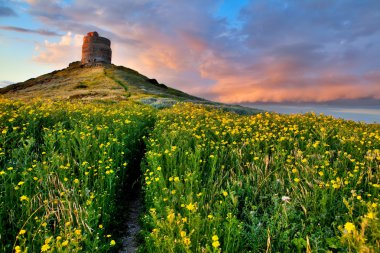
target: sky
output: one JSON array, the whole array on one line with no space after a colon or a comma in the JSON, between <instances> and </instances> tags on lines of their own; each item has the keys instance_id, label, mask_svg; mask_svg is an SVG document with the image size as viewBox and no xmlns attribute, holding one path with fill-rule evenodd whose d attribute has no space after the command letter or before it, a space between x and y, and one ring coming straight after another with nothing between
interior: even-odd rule
<instances>
[{"instance_id":1,"label":"sky","mask_svg":"<svg viewBox=\"0 0 380 253\"><path fill-rule=\"evenodd\" d=\"M113 54L112 63L134 69L147 76L167 85L200 97L228 103L301 103L305 102L328 103L335 101L347 101L353 103L360 101L380 101L380 0L321 0L317 1L255 0L108 0L0 0L0 86L21 81L65 67L71 62L80 60L83 36L88 32L94 31L111 40Z\"/></svg>"}]
</instances>

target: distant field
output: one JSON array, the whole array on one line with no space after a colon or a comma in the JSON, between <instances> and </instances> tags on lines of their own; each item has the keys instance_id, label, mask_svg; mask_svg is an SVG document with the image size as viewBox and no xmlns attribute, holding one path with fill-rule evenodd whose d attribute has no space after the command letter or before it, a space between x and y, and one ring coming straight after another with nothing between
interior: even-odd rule
<instances>
[{"instance_id":1,"label":"distant field","mask_svg":"<svg viewBox=\"0 0 380 253\"><path fill-rule=\"evenodd\" d=\"M47 101L23 102L0 100L0 252L103 252L116 251L122 245L112 232L120 212L117 201L119 190L126 187L126 177L134 170L141 170L141 177L145 210L141 217L140 252L380 252L379 198L380 178L380 125L357 123L312 114L288 116L268 113L249 116L244 116L190 103L182 103L160 110L136 102L53 102ZM141 168L131 166L137 156L144 156Z\"/></svg>"}]
</instances>

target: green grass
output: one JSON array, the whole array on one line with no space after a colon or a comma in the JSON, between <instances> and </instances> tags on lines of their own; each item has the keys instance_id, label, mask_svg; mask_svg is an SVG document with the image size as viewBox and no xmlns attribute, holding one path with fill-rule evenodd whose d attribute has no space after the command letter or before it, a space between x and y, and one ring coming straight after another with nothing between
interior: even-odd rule
<instances>
[{"instance_id":1,"label":"green grass","mask_svg":"<svg viewBox=\"0 0 380 253\"><path fill-rule=\"evenodd\" d=\"M144 170L146 203L148 211L144 218L144 239L143 252L301 252L351 251L376 252L380 250L379 200L380 125L368 125L311 114L306 115L284 116L268 114L246 117L189 104L182 104L160 112L155 128L147 141L148 148Z\"/></svg>"},{"instance_id":2,"label":"green grass","mask_svg":"<svg viewBox=\"0 0 380 253\"><path fill-rule=\"evenodd\" d=\"M38 252L42 251L57 252L106 252L112 247L116 239L110 233L116 209L116 196L119 188L122 188L129 169L128 165L140 151L141 138L153 123L153 109L132 103L117 104L91 103L40 102L29 104L7 101L1 101L0 106L0 231L1 236L0 251L5 252L19 251Z\"/></svg>"},{"instance_id":3,"label":"green grass","mask_svg":"<svg viewBox=\"0 0 380 253\"><path fill-rule=\"evenodd\" d=\"M0 252L102 252L115 251L122 243L112 234L112 228L118 221L118 192L126 187L126 177L130 174L137 157L145 156L141 167L145 210L141 217L142 226L140 252L380 252L379 194L380 182L380 125L359 123L312 114L287 116L268 113L248 116L227 112L225 107L215 108L218 104L199 105L184 103L174 104L170 98L145 97L145 102L160 108L170 104L170 108L158 110L140 103L95 99L90 102L55 102L44 100L25 102L0 99ZM146 150L140 148L146 143Z\"/></svg>"}]
</instances>

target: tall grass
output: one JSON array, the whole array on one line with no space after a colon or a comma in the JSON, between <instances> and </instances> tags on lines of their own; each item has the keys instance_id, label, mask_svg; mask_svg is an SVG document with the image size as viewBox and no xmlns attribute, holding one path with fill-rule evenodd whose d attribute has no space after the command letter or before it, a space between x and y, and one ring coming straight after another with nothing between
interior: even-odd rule
<instances>
[{"instance_id":1,"label":"tall grass","mask_svg":"<svg viewBox=\"0 0 380 253\"><path fill-rule=\"evenodd\" d=\"M112 103L35 101L26 103L1 99L0 104L0 252L105 252L114 250L117 239L112 236L112 226L117 218L117 195L126 182L136 158L142 155L141 142L145 141L147 149L142 167L144 196L146 211L142 218L143 223L141 252L359 252L380 252L379 194L380 182L380 125L370 125L313 114L287 116L267 113L254 116L241 116L204 106L182 103L158 112L151 107L131 102Z\"/></svg>"},{"instance_id":2,"label":"tall grass","mask_svg":"<svg viewBox=\"0 0 380 253\"><path fill-rule=\"evenodd\" d=\"M128 168L128 164L140 150L141 139L153 123L154 119L152 109L132 103L110 104L69 102L43 102L25 103L4 100L0 101L0 233L1 237L0 252L106 252L116 244L115 240L109 232L111 222L115 221L114 217L116 208L115 199L118 189L122 187Z\"/></svg>"},{"instance_id":3,"label":"tall grass","mask_svg":"<svg viewBox=\"0 0 380 253\"><path fill-rule=\"evenodd\" d=\"M380 126L352 122L313 114L285 116L274 114L260 114L256 116L240 116L189 104L180 104L159 113L157 123L147 142L148 149L144 169L144 184L147 213L144 217L144 252L325 252L329 250L344 252L378 252L380 248L380 233L379 212Z\"/></svg>"}]
</instances>

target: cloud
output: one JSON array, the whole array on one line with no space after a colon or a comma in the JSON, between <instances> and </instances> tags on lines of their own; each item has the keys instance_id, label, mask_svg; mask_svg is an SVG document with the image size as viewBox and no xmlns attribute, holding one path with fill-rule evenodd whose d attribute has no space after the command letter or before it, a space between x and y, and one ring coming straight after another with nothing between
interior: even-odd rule
<instances>
[{"instance_id":1,"label":"cloud","mask_svg":"<svg viewBox=\"0 0 380 253\"><path fill-rule=\"evenodd\" d=\"M305 1L265 0L251 1L244 5L234 20L213 15L222 1L187 1L115 0L105 5L103 0L84 0L71 2L32 0L28 11L47 27L80 34L95 30L112 41L113 63L128 66L177 88L191 93L225 102L288 101L327 101L342 99L379 98L380 90L380 27L376 24L380 23L380 2L348 0L344 1ZM38 51L39 55L35 59L41 62L53 62L66 60L60 51L64 50L72 58L80 59L80 47L74 43L68 44L45 42ZM239 23L239 26L231 26L229 22ZM74 35L69 35L72 41Z\"/></svg>"},{"instance_id":2,"label":"cloud","mask_svg":"<svg viewBox=\"0 0 380 253\"><path fill-rule=\"evenodd\" d=\"M5 6L0 6L0 17L6 17L13 16L17 16L16 12L10 8ZM1 5L1 1L0 3Z\"/></svg>"},{"instance_id":3,"label":"cloud","mask_svg":"<svg viewBox=\"0 0 380 253\"><path fill-rule=\"evenodd\" d=\"M67 32L67 34L62 36L59 42L50 42L47 40L45 40L44 44L38 44L35 48L37 55L33 57L33 60L37 62L51 64L58 66L64 67L68 65L68 63L75 61L80 60L81 48L83 36L76 34L72 34L72 32Z\"/></svg>"},{"instance_id":4,"label":"cloud","mask_svg":"<svg viewBox=\"0 0 380 253\"><path fill-rule=\"evenodd\" d=\"M20 27L10 26L0 26L0 29L3 30L13 31L25 33L29 33L42 35L47 36L61 36L57 33L52 31L40 29L35 30L33 29L28 29Z\"/></svg>"}]
</instances>

